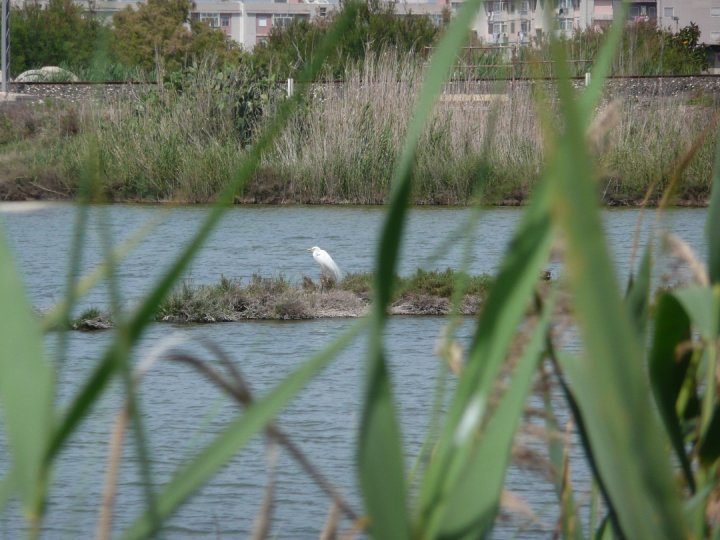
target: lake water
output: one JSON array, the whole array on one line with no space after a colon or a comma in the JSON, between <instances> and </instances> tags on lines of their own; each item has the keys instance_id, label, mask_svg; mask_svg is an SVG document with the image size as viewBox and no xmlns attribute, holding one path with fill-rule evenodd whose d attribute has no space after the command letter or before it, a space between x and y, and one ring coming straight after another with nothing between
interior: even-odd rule
<instances>
[{"instance_id":1,"label":"lake water","mask_svg":"<svg viewBox=\"0 0 720 540\"><path fill-rule=\"evenodd\" d=\"M306 249L317 244L330 252L344 272L361 272L373 269L376 241L384 212L382 208L294 207L232 207L185 276L197 283L215 283L220 276L246 279L254 274L285 277L297 283L304 274L316 278L319 271ZM345 494L356 509L360 509L354 466L354 449L361 404L365 339L358 338L281 413L278 423ZM259 395L355 322L351 320L320 320L297 322L250 322L197 326L153 325L135 351L139 361L171 336L184 338L183 350L208 357L197 340L212 340L234 359ZM189 368L166 361L158 363L143 380L140 397L152 458L154 481L165 482L182 461L209 442L237 412L237 407ZM128 307L145 292L179 252L208 210L203 207L165 207L117 205L91 208L82 267L86 273L101 260L100 227L110 224L113 240L119 243L153 220L157 224L119 266L120 286ZM43 538L76 538L92 536L97 525L110 435L122 399L118 384L102 400L59 458ZM264 443L258 437L167 523L167 538L240 538L248 536L261 503L266 477ZM9 237L33 305L45 310L63 296L76 208L69 204L52 204L33 211L15 212L21 205L0 205L0 221ZM427 426L439 363L433 350L445 324L444 318L392 318L387 333L387 344L409 466L420 448ZM472 215L468 209L422 208L411 212L399 273L461 266L465 248L456 238ZM280 538L318 538L330 504L325 497L284 453L280 458L273 537ZM529 503L538 518L534 522L518 516L498 524L493 537L545 538L554 528L555 496L543 473L517 466L510 469L506 487ZM493 273L520 216L520 208L483 209L468 256L471 273ZM70 333L67 359L59 374L59 408L73 395L113 336L108 333ZM133 445L126 443L115 508L114 530L122 530L145 506ZM638 210L610 210L603 213L608 239L621 279L626 280ZM681 237L704 258L704 209L678 209L665 212L661 226ZM17 505L11 505L0 521L0 536L14 539L25 527ZM588 502L587 473L577 456L575 476L580 502ZM107 292L98 286L82 302L84 306L108 306ZM473 329L470 319L459 329L458 340L467 345ZM645 216L641 245L646 243L655 215ZM53 358L57 336L47 336L48 357ZM0 470L7 470L6 453L0 454ZM555 276L562 273L560 266L550 265Z\"/></svg>"}]
</instances>

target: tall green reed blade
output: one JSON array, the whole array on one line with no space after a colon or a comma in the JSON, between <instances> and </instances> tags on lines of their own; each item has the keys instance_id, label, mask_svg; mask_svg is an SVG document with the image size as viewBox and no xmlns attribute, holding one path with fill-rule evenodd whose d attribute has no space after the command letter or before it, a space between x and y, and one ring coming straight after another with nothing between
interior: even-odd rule
<instances>
[{"instance_id":1,"label":"tall green reed blade","mask_svg":"<svg viewBox=\"0 0 720 540\"><path fill-rule=\"evenodd\" d=\"M551 230L548 212L549 199L546 184L540 184L533 194L528 208L507 250L497 277L483 308L463 372L447 416L445 427L424 479L417 528L419 535L430 538L438 531L448 504L448 497L455 489L472 457L476 442L474 435L485 420L482 413L487 405L500 368L528 306L543 265L547 260L551 242ZM474 419L473 429L465 437L457 438L458 431L462 424Z\"/></svg>"},{"instance_id":2,"label":"tall green reed blade","mask_svg":"<svg viewBox=\"0 0 720 540\"><path fill-rule=\"evenodd\" d=\"M717 362L712 359L717 359L717 340L720 333L720 288L716 286L712 288L696 286L673 291L673 295L684 308L692 323L699 333L703 341L705 349L704 353L706 358L705 387L705 391L702 399L700 429L701 440L705 438L716 406L717 398L716 382Z\"/></svg>"},{"instance_id":3,"label":"tall green reed blade","mask_svg":"<svg viewBox=\"0 0 720 540\"><path fill-rule=\"evenodd\" d=\"M406 491L401 439L384 351L383 334L387 316L386 311L392 296L393 283L411 188L411 179L416 149L426 122L452 68L456 54L467 37L470 22L480 6L480 0L470 0L463 5L458 16L450 24L431 59L415 110L407 131L403 149L398 160L391 188L390 206L381 234L375 278L376 297L373 310L364 405L358 453L360 484L370 522L369 527L376 538L398 539L410 537L410 527L406 503Z\"/></svg>"},{"instance_id":4,"label":"tall green reed blade","mask_svg":"<svg viewBox=\"0 0 720 540\"><path fill-rule=\"evenodd\" d=\"M685 538L686 528L680 508L679 495L674 487L669 459L665 451L666 435L659 424L647 396L646 381L642 368L642 350L626 309L622 306L613 267L608 255L597 207L590 159L584 141L587 118L583 118L570 85L563 48L553 39L551 44L558 69L558 90L565 128L560 136L552 180L554 218L568 236L567 267L586 351L582 360L565 362L563 367L576 393L581 411L585 419L597 463L618 514L623 533L632 538Z\"/></svg>"},{"instance_id":5,"label":"tall green reed blade","mask_svg":"<svg viewBox=\"0 0 720 540\"><path fill-rule=\"evenodd\" d=\"M318 353L306 361L264 396L253 403L231 423L207 446L191 461L182 467L173 477L157 497L157 511L160 519L166 519L181 505L187 501L197 490L215 474L256 434L266 427L294 396L314 377L325 367L362 331L368 326L369 320L360 320ZM149 513L145 513L138 518L120 537L125 540L146 538L154 531L153 522Z\"/></svg>"},{"instance_id":6,"label":"tall green reed blade","mask_svg":"<svg viewBox=\"0 0 720 540\"><path fill-rule=\"evenodd\" d=\"M550 380L545 380L543 395L545 424L548 431L548 451L556 493L560 506L560 513L559 520L563 538L580 540L584 538L582 524L570 481L569 476L565 474L568 457L565 441L560 436L562 432L553 409L552 394ZM551 358L554 354L550 332L548 332L546 339L546 352ZM592 523L588 529L592 530Z\"/></svg>"},{"instance_id":7,"label":"tall green reed blade","mask_svg":"<svg viewBox=\"0 0 720 540\"><path fill-rule=\"evenodd\" d=\"M636 277L630 276L627 292L624 301L638 335L641 339L645 334L647 328L649 309L652 259L651 254L651 246L648 245L642 259Z\"/></svg>"},{"instance_id":8,"label":"tall green reed blade","mask_svg":"<svg viewBox=\"0 0 720 540\"><path fill-rule=\"evenodd\" d=\"M485 305L474 340L469 359L448 416L445 432L439 443L434 462L430 466L422 494L420 529L434 529L430 522L437 521L438 507L444 504L444 495L456 479L448 472L454 468L456 476L461 471L470 447L470 441L461 449L452 444L454 432L471 402L486 402L498 371L519 322L523 315L543 264L546 260L550 248L549 192L546 181L540 184L533 197L518 232L508 250L495 285ZM594 81L585 104L588 118L599 98L603 79L609 69L614 48L620 36L619 30L614 30L594 72Z\"/></svg>"},{"instance_id":9,"label":"tall green reed blade","mask_svg":"<svg viewBox=\"0 0 720 540\"><path fill-rule=\"evenodd\" d=\"M117 264L150 233L152 229L160 223L160 219L151 219L112 251L112 260L108 258L79 280L72 280L74 283L72 292L66 292L65 297L42 315L42 328L43 332L64 326L63 321L67 313L71 313L76 300L81 298L98 283L107 278L110 264ZM75 223L84 224L86 218L79 218ZM75 267L71 263L70 268Z\"/></svg>"},{"instance_id":10,"label":"tall green reed blade","mask_svg":"<svg viewBox=\"0 0 720 540\"><path fill-rule=\"evenodd\" d=\"M695 482L691 465L685 450L685 441L677 410L677 401L687 375L692 353L691 349L686 350L680 358L677 357L678 345L687 342L691 335L690 320L679 301L672 294L664 294L660 300L656 309L654 338L649 358L649 372L654 396L674 449L685 475L686 481L691 491L695 493Z\"/></svg>"},{"instance_id":11,"label":"tall green reed blade","mask_svg":"<svg viewBox=\"0 0 720 540\"><path fill-rule=\"evenodd\" d=\"M593 484L602 495L607 508L607 512L604 521L612 525L612 530L621 531L614 505L614 501L609 497L607 489L594 454L594 449L590 443L587 427L575 394L568 383L560 365L559 354L555 349L550 336L549 335L547 348L557 377L570 412L575 422L576 430L587 459L594 480ZM599 531L595 536L600 536ZM588 528L592 530L592 526Z\"/></svg>"},{"instance_id":12,"label":"tall green reed blade","mask_svg":"<svg viewBox=\"0 0 720 540\"><path fill-rule=\"evenodd\" d=\"M12 257L4 232L0 229L0 331L0 401L11 459L9 477L13 483L12 488L19 497L33 531L37 528L41 514L45 480L44 454L53 425L52 408L54 397L54 373L44 357L42 346L43 340L38 323L34 317Z\"/></svg>"},{"instance_id":13,"label":"tall green reed blade","mask_svg":"<svg viewBox=\"0 0 720 540\"><path fill-rule=\"evenodd\" d=\"M710 203L707 217L706 230L709 251L708 256L708 268L710 283L717 284L720 280L720 172L720 127L716 132L716 144Z\"/></svg>"},{"instance_id":14,"label":"tall green reed blade","mask_svg":"<svg viewBox=\"0 0 720 540\"><path fill-rule=\"evenodd\" d=\"M532 330L532 334L513 372L512 379L482 433L482 437L475 445L457 482L447 494L447 502L441 524L437 534L440 538L473 539L484 537L493 526L498 508L513 439L521 418L524 405L531 387L532 379L543 352L545 339L554 305L552 298L544 307L540 319ZM459 440L465 436L474 438L475 429L472 423L461 424L455 435Z\"/></svg>"},{"instance_id":15,"label":"tall green reed blade","mask_svg":"<svg viewBox=\"0 0 720 540\"><path fill-rule=\"evenodd\" d=\"M302 84L292 99L286 100L280 107L277 114L259 137L235 176L210 210L207 217L195 234L181 251L169 270L162 276L137 308L127 323L127 338L131 345L136 343L151 320L158 305L175 284L210 234L218 224L226 209L233 201L235 195L254 173L264 153L281 130L306 90ZM118 356L121 352L120 342L115 341L110 346L95 369L86 380L79 392L75 396L61 423L53 435L47 454L47 460L52 461L67 439L81 421L85 418L115 372ZM358 4L350 2L345 7L341 16L317 49L317 53L301 74L301 80L312 80L320 71L324 59L354 18Z\"/></svg>"},{"instance_id":16,"label":"tall green reed blade","mask_svg":"<svg viewBox=\"0 0 720 540\"><path fill-rule=\"evenodd\" d=\"M136 382L132 374L132 361L131 357L132 345L130 341L122 305L122 296L116 270L110 221L106 213L100 213L96 216L98 220L103 258L107 267L107 280L112 319L116 325L116 339L118 346L117 365L116 369L120 372L125 391L126 401L134 437L135 446L146 505L155 529L160 528L160 521L157 515L150 453L148 448L143 416L140 409L135 386ZM91 150L88 160L90 184L98 187L96 192L100 193L102 167L97 138L92 138L90 146Z\"/></svg>"}]
</instances>

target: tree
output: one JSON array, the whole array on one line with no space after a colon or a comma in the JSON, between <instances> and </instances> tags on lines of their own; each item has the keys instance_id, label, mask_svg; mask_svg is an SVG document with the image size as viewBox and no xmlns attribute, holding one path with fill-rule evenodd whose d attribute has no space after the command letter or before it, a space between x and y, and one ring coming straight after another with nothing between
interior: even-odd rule
<instances>
[{"instance_id":1,"label":"tree","mask_svg":"<svg viewBox=\"0 0 720 540\"><path fill-rule=\"evenodd\" d=\"M393 4L382 4L376 0L360 3L355 19L326 60L326 64L331 76L342 78L349 63L361 62L369 51L375 54L387 49L394 49L402 53L419 52L425 47L433 44L440 30L427 16L407 15L396 15ZM339 11L325 19L312 21L297 19L284 28L274 27L267 42L256 47L254 53L255 58L258 63L266 66L268 70L279 78L295 76L301 67L312 55L336 17L341 16Z\"/></svg>"},{"instance_id":2,"label":"tree","mask_svg":"<svg viewBox=\"0 0 720 540\"><path fill-rule=\"evenodd\" d=\"M136 9L128 7L114 15L111 45L111 50L115 59L129 67L139 67L150 70L156 66L159 60L168 71L175 71L188 64L193 57L204 54L213 55L224 61L236 57L238 48L234 43L221 32L211 29L204 22L188 19L192 3L188 0L148 0L147 4L139 4Z\"/></svg>"},{"instance_id":3,"label":"tree","mask_svg":"<svg viewBox=\"0 0 720 540\"><path fill-rule=\"evenodd\" d=\"M95 17L93 12L76 4L71 0L49 0L47 6L43 7L37 3L27 3L24 7L12 9L11 18L10 35L12 51L11 70L13 77L26 70L51 65L65 65L71 68L88 66L92 59L96 41L102 32L107 31Z\"/></svg>"}]
</instances>

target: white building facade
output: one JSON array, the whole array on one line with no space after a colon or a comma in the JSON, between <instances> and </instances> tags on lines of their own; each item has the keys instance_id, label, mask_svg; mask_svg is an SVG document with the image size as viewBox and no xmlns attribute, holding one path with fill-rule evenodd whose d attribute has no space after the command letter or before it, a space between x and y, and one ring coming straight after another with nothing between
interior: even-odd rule
<instances>
[{"instance_id":1,"label":"white building facade","mask_svg":"<svg viewBox=\"0 0 720 540\"><path fill-rule=\"evenodd\" d=\"M471 28L481 41L488 44L509 45L532 44L553 28L567 37L577 30L589 28L601 29L609 26L621 6L622 0L484 0ZM338 6L337 0L194 0L191 17L206 21L212 27L224 32L248 50L267 39L273 27L286 25L295 18L311 19L324 17ZM720 0L630 0L628 22L653 24L676 31L693 22L699 25L701 33L700 42L710 45L720 45ZM394 5L398 16L427 15L437 24L456 14L464 0L386 0ZM136 6L144 0L96 0L92 3L97 13L107 18L128 6ZM11 0L12 4L21 5L26 2L37 1L41 4L48 0Z\"/></svg>"},{"instance_id":2,"label":"white building facade","mask_svg":"<svg viewBox=\"0 0 720 540\"><path fill-rule=\"evenodd\" d=\"M244 49L251 50L259 43L267 39L273 27L284 26L295 18L308 19L327 16L329 10L337 8L335 4L329 4L327 0L319 0L305 1L301 0L267 1L239 0L195 0L190 14L191 18L205 21L212 27L224 32L229 37L242 45ZM93 2L93 10L101 17L109 19L116 13L128 7L135 8L144 1L140 0L97 0ZM11 0L12 5L22 5L36 0ZM38 3L42 5L47 0L39 0Z\"/></svg>"}]
</instances>

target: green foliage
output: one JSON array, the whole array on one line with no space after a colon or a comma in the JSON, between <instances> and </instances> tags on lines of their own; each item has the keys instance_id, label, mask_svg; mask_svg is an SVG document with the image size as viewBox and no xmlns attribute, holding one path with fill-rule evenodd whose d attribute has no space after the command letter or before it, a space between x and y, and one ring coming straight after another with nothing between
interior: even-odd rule
<instances>
[{"instance_id":1,"label":"green foliage","mask_svg":"<svg viewBox=\"0 0 720 540\"><path fill-rule=\"evenodd\" d=\"M220 63L216 60L195 62L181 70L168 73L165 79L165 88L186 97L211 99L211 117L204 120L229 118L235 129L234 136L242 147L251 144L256 129L260 126L263 115L284 94L273 78L256 65L248 55L243 55L242 60L234 64ZM213 125L207 125L205 131L211 133L214 129ZM219 121L214 126L222 126L223 122Z\"/></svg>"},{"instance_id":2,"label":"green foliage","mask_svg":"<svg viewBox=\"0 0 720 540\"><path fill-rule=\"evenodd\" d=\"M201 21L189 20L191 4L190 0L150 0L134 8L129 6L114 15L112 32L111 49L114 59L129 67L138 67L149 71L159 66L170 71L175 71L189 64L201 54L207 56L215 56L220 62L231 61L237 59L239 47L222 33L213 30ZM190 21L190 30L185 26Z\"/></svg>"},{"instance_id":3,"label":"green foliage","mask_svg":"<svg viewBox=\"0 0 720 540\"><path fill-rule=\"evenodd\" d=\"M455 290L459 281L466 282L471 277L447 267L445 271L441 272L418 269L414 275L405 282L400 284L399 287L404 293L424 294L446 298L450 298ZM474 276L466 291L467 294L477 294L486 292L489 280L489 276Z\"/></svg>"},{"instance_id":4,"label":"green foliage","mask_svg":"<svg viewBox=\"0 0 720 540\"><path fill-rule=\"evenodd\" d=\"M675 33L667 29L661 29L649 23L638 23L628 28L624 34L613 64L612 75L677 75L698 74L707 68L707 58L704 48L698 44L699 28L693 23ZM586 60L591 63L595 61L596 54L604 40L604 34L592 29L577 32L566 42L569 58ZM574 74L580 75L584 66L576 65Z\"/></svg>"},{"instance_id":5,"label":"green foliage","mask_svg":"<svg viewBox=\"0 0 720 540\"><path fill-rule=\"evenodd\" d=\"M393 50L400 54L412 52L422 54L425 47L430 46L438 36L439 30L427 16L396 16L394 4L372 1L361 4L351 29L343 35L325 62L326 76L343 80L349 67L363 61L367 54L378 54L382 51ZM295 19L286 27L273 28L268 40L255 48L253 52L256 61L279 79L295 77L302 66L314 52L318 44L338 17L342 17L342 9L331 12L326 19L315 21Z\"/></svg>"},{"instance_id":6,"label":"green foliage","mask_svg":"<svg viewBox=\"0 0 720 540\"><path fill-rule=\"evenodd\" d=\"M93 11L70 0L49 0L46 5L38 2L26 2L23 7L13 7L11 12L10 39L12 44L11 75L16 76L24 71L49 66L67 65L71 70L77 67L90 65L96 45L96 41L109 31L95 17Z\"/></svg>"}]
</instances>

